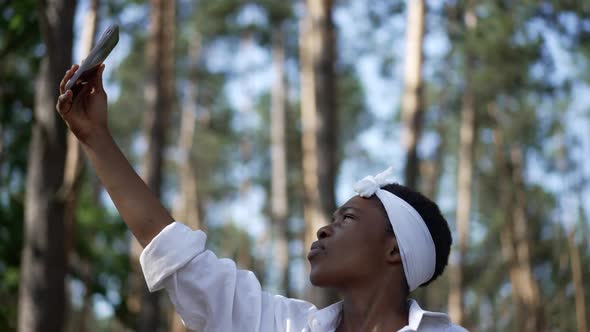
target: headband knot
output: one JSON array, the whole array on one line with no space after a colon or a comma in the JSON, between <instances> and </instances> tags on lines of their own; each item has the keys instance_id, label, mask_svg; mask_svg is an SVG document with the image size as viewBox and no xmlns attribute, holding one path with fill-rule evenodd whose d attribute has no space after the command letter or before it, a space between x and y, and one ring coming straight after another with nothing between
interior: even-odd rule
<instances>
[{"instance_id":1,"label":"headband knot","mask_svg":"<svg viewBox=\"0 0 590 332\"><path fill-rule=\"evenodd\" d=\"M364 178L356 183L353 188L359 195L359 196L367 198L373 195L383 186L390 184L395 182L388 179L393 173L393 167L389 167L389 168L382 172L374 176L369 175Z\"/></svg>"}]
</instances>

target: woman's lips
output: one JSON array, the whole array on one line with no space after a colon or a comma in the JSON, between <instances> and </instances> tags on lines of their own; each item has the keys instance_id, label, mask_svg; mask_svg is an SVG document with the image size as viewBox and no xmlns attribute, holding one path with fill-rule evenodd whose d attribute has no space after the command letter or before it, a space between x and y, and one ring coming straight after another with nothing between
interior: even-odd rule
<instances>
[{"instance_id":1,"label":"woman's lips","mask_svg":"<svg viewBox=\"0 0 590 332\"><path fill-rule=\"evenodd\" d=\"M311 249L307 256L308 260L310 260L319 255L324 253L324 250L320 248L315 248L317 249Z\"/></svg>"},{"instance_id":2,"label":"woman's lips","mask_svg":"<svg viewBox=\"0 0 590 332\"><path fill-rule=\"evenodd\" d=\"M307 259L311 261L313 258L324 253L324 249L319 249L319 248L317 249L311 249L307 255Z\"/></svg>"},{"instance_id":3,"label":"woman's lips","mask_svg":"<svg viewBox=\"0 0 590 332\"><path fill-rule=\"evenodd\" d=\"M320 242L316 241L311 246L310 251L307 256L308 260L310 260L315 257L321 254L325 253L325 249L323 245Z\"/></svg>"}]
</instances>

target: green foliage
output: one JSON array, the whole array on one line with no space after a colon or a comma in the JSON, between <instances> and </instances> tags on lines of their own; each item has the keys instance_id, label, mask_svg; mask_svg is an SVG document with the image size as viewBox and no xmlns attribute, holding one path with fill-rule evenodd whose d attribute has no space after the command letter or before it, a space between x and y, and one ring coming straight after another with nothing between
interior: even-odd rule
<instances>
[{"instance_id":1,"label":"green foliage","mask_svg":"<svg viewBox=\"0 0 590 332\"><path fill-rule=\"evenodd\" d=\"M9 190L0 197L0 205L5 207L9 199L5 194L18 193L23 190L27 156L28 143L30 139L31 121L33 114L32 110L34 99L34 82L41 55L36 52L40 48L41 40L39 33L38 18L36 14L36 1L20 1L0 4L0 66L0 75L2 79L0 83L0 132L2 145L0 147L0 186Z\"/></svg>"},{"instance_id":2,"label":"green foliage","mask_svg":"<svg viewBox=\"0 0 590 332\"><path fill-rule=\"evenodd\" d=\"M3 58L10 53L18 52L24 55L36 53L33 51L40 43L38 24L37 2L33 0L24 0L20 1L4 2L0 3L0 25L2 32L0 35L0 57Z\"/></svg>"},{"instance_id":3,"label":"green foliage","mask_svg":"<svg viewBox=\"0 0 590 332\"><path fill-rule=\"evenodd\" d=\"M107 210L97 195L95 174L88 174L82 186L76 218L77 222L75 229L75 252L77 264L72 265L70 272L72 277L91 287L86 290L96 295L100 295L112 305L119 319L124 322L129 320L127 311L126 298L128 277L131 272L129 249L130 235L126 226L120 216L113 211ZM120 295L114 298L110 295L114 293ZM83 267L88 266L88 270Z\"/></svg>"},{"instance_id":4,"label":"green foliage","mask_svg":"<svg viewBox=\"0 0 590 332\"><path fill-rule=\"evenodd\" d=\"M220 258L230 258L237 264L239 269L248 269L254 272L262 284L264 284L264 260L253 255L252 250L256 245L255 240L243 229L230 221L221 226L208 229L208 247Z\"/></svg>"},{"instance_id":5,"label":"green foliage","mask_svg":"<svg viewBox=\"0 0 590 332\"><path fill-rule=\"evenodd\" d=\"M0 135L0 280L0 331L16 330L18 292L20 271L20 262L23 233L25 183L28 147L30 139L34 97L34 83L40 58L41 42L35 1L0 2L0 64Z\"/></svg>"},{"instance_id":6,"label":"green foliage","mask_svg":"<svg viewBox=\"0 0 590 332\"><path fill-rule=\"evenodd\" d=\"M20 257L22 245L23 223L19 221L24 220L23 211L23 205L22 198L25 192L20 192L20 199L13 197L5 204L0 205L0 330L7 331L16 329L17 305L20 271Z\"/></svg>"},{"instance_id":7,"label":"green foliage","mask_svg":"<svg viewBox=\"0 0 590 332\"><path fill-rule=\"evenodd\" d=\"M145 90L145 85L137 82L145 82L146 78L146 58L145 53L147 36L140 32L132 38L132 51L127 57L113 73L112 81L116 82L121 93L117 99L110 98L109 115L109 126L113 134L128 156L134 156L130 152L133 141L137 136L142 127L141 126L143 114L147 106L144 96Z\"/></svg>"}]
</instances>

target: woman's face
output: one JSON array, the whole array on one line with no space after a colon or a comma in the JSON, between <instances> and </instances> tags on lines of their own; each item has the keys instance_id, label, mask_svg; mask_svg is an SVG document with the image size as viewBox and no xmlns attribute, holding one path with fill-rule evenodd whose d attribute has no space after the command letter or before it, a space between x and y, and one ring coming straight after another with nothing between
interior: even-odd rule
<instances>
[{"instance_id":1,"label":"woman's face","mask_svg":"<svg viewBox=\"0 0 590 332\"><path fill-rule=\"evenodd\" d=\"M391 252L394 235L386 231L388 220L384 210L377 197L365 198L356 195L339 208L334 214L332 223L319 229L317 233L318 239L312 246L308 258L311 265L310 280L315 286L342 289L353 286L358 283L362 285L376 276L381 274L388 263L387 256Z\"/></svg>"}]
</instances>

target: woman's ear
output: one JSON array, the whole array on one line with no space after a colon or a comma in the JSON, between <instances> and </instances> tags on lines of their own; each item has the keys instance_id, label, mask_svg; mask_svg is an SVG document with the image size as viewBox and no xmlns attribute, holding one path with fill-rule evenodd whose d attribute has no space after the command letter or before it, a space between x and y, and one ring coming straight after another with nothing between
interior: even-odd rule
<instances>
[{"instance_id":1,"label":"woman's ear","mask_svg":"<svg viewBox=\"0 0 590 332\"><path fill-rule=\"evenodd\" d=\"M392 238L388 240L388 242L386 255L386 259L388 263L393 264L402 264L402 261L401 256L397 242L396 238Z\"/></svg>"}]
</instances>

